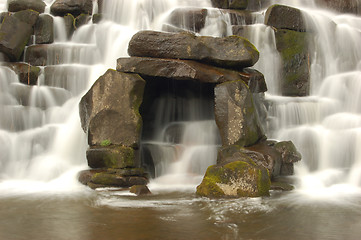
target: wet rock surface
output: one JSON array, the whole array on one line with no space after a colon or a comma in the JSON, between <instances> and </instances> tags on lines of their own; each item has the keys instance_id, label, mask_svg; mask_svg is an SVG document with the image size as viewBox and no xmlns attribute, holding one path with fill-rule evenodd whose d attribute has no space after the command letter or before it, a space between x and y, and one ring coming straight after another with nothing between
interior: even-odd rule
<instances>
[{"instance_id":1,"label":"wet rock surface","mask_svg":"<svg viewBox=\"0 0 361 240\"><path fill-rule=\"evenodd\" d=\"M255 47L246 39L238 36L231 36L223 38L209 37L198 37L190 33L170 33L150 31L140 31L133 36L129 44L128 52L130 56L179 59L194 60L221 67L241 69L252 66L258 61L259 53Z\"/></svg>"}]
</instances>

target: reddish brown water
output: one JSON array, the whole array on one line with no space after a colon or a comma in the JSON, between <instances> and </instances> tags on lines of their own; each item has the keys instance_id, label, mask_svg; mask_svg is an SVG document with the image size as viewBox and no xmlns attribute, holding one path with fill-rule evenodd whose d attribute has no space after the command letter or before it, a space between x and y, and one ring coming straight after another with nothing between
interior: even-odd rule
<instances>
[{"instance_id":1,"label":"reddish brown water","mask_svg":"<svg viewBox=\"0 0 361 240\"><path fill-rule=\"evenodd\" d=\"M48 196L15 196L0 199L0 240L20 240L24 239L49 240L92 240L101 239L124 240L152 240L156 239L187 240L195 239L199 240L258 239L348 239L352 240L360 238L361 230L361 199L346 199L335 202L297 200L297 196L286 194L275 194L270 198L259 199L213 200L197 198L192 193L159 193L148 197L122 196L115 192L95 192L82 195L62 196L58 195Z\"/></svg>"}]
</instances>

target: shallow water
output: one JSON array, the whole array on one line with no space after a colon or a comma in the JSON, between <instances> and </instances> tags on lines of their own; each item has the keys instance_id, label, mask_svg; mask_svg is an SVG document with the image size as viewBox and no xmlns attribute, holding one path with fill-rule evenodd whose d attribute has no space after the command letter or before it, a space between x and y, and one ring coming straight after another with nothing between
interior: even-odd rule
<instances>
[{"instance_id":1,"label":"shallow water","mask_svg":"<svg viewBox=\"0 0 361 240\"><path fill-rule=\"evenodd\" d=\"M69 239L78 240L113 239L202 239L213 240L220 239L359 239L361 224L361 201L360 196L350 195L344 198L323 200L311 199L307 200L296 192L288 193L272 192L271 197L264 198L211 200L197 197L190 191L183 191L171 192L158 189L153 190L153 195L142 197L137 197L129 193L109 190L95 191L84 189L80 194L41 194L6 197L0 198L0 239L16 240L27 239L51 239L58 240Z\"/></svg>"}]
</instances>

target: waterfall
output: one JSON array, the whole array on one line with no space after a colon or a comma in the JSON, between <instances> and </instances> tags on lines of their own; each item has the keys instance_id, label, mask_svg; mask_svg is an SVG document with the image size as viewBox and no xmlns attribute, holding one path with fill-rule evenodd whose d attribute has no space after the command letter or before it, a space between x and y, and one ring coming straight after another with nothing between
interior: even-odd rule
<instances>
[{"instance_id":1,"label":"waterfall","mask_svg":"<svg viewBox=\"0 0 361 240\"><path fill-rule=\"evenodd\" d=\"M279 86L277 80L280 69L278 53L275 47L274 39L264 37L271 28L263 25L259 26L252 26L250 33L250 39L260 51L261 59L254 67L264 73L270 90L265 96L269 103L268 119L268 137L285 140L292 140L303 155L303 159L296 167L296 175L299 180L299 192L315 196L326 197L351 193L359 192L361 185L361 163L359 146L360 142L360 113L361 109L359 102L361 92L360 83L360 63L361 57L359 45L360 39L360 18L353 15L336 13L329 11L318 9L313 1L275 1L283 4L296 7L303 10L305 20L309 29L312 29L312 39L310 43L311 53L310 74L311 92L309 97L283 97L278 95L280 91L274 88ZM262 42L257 41L260 33L263 37ZM271 65L276 70L270 71L270 62L275 63Z\"/></svg>"},{"instance_id":2,"label":"waterfall","mask_svg":"<svg viewBox=\"0 0 361 240\"><path fill-rule=\"evenodd\" d=\"M58 189L69 191L83 189L76 181L77 171L86 168L85 152L87 147L85 134L81 130L77 105L82 96L106 69L115 67L117 58L127 55L127 45L133 34L142 29L162 30L170 13L175 9L185 7L206 7L208 11L205 27L200 31L200 35L224 36L231 34L230 16L212 8L209 0L105 0L102 11L104 18L97 24L87 24L77 29L69 41L66 36L63 19L54 16L55 43L49 45L47 66L41 68L41 74L37 85L32 87L20 84L15 74L5 66L0 66L0 167L0 190L5 191L48 191ZM266 99L269 103L268 137L281 140L292 140L303 155L303 161L296 166L300 190L315 192L326 189L358 189L361 184L361 153L358 147L361 143L361 108L359 99L361 95L361 49L357 46L360 41L360 18L353 15L340 15L317 8L313 1L296 1L275 2L298 7L306 12L305 19L314 32L311 43L313 50L311 58L311 95L307 97L281 97L279 88L281 59L276 49L275 38L272 29L261 23L263 11L258 14L254 25L245 27L250 40L259 49L261 56L255 68L264 74L269 88ZM192 92L191 96L183 97L175 93L163 93L154 103L157 119L142 142L145 154L154 163L155 184L189 184L193 186L198 183L207 166L215 163L217 147L220 143L209 98L204 102L202 93ZM0 10L6 11L6 0L0 0ZM54 1L47 0L46 13Z\"/></svg>"}]
</instances>

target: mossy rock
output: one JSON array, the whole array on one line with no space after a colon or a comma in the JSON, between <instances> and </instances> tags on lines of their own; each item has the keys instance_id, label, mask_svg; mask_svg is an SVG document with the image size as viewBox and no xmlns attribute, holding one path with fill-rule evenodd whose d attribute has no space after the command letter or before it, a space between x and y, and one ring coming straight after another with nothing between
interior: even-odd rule
<instances>
[{"instance_id":1,"label":"mossy rock","mask_svg":"<svg viewBox=\"0 0 361 240\"><path fill-rule=\"evenodd\" d=\"M130 187L134 185L145 185L148 183L148 179L144 177L138 176L124 176L112 173L104 172L98 172L100 173L95 173L91 178L90 183L89 181L88 185L93 188L100 187Z\"/></svg>"},{"instance_id":2,"label":"mossy rock","mask_svg":"<svg viewBox=\"0 0 361 240\"><path fill-rule=\"evenodd\" d=\"M122 168L137 167L138 165L134 149L130 147L121 146L96 146L92 147L87 150L87 155L88 165L92 168Z\"/></svg>"},{"instance_id":3,"label":"mossy rock","mask_svg":"<svg viewBox=\"0 0 361 240\"><path fill-rule=\"evenodd\" d=\"M309 52L308 43L310 39L310 33L304 32L300 32L289 30L282 29L275 32L276 41L277 49L280 52L283 64L283 73L281 85L281 89L282 95L287 96L305 96L309 95L310 88L310 84L309 80L310 76L310 61L311 61Z\"/></svg>"},{"instance_id":4,"label":"mossy rock","mask_svg":"<svg viewBox=\"0 0 361 240\"><path fill-rule=\"evenodd\" d=\"M197 188L197 195L211 198L232 197L254 197L269 196L270 180L268 170L262 167L256 166L257 164L240 161L235 161L221 166L213 165L208 168L201 184Z\"/></svg>"}]
</instances>

